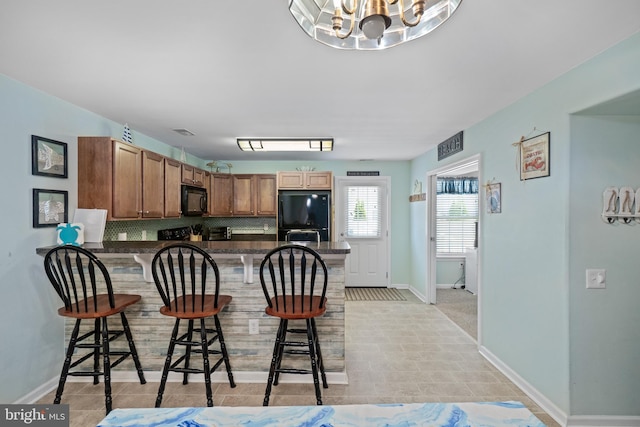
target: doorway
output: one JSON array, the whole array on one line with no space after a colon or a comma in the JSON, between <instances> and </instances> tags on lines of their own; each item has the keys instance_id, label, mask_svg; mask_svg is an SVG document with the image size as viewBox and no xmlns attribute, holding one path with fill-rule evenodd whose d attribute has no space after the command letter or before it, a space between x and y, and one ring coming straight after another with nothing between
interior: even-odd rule
<instances>
[{"instance_id":1,"label":"doorway","mask_svg":"<svg viewBox=\"0 0 640 427\"><path fill-rule=\"evenodd\" d=\"M427 209L426 216L427 242L427 302L434 304L454 322L480 343L480 318L478 300L481 294L478 279L478 237L482 188L481 184L480 155L476 155L427 173Z\"/></svg>"},{"instance_id":2,"label":"doorway","mask_svg":"<svg viewBox=\"0 0 640 427\"><path fill-rule=\"evenodd\" d=\"M336 177L336 198L335 202L336 218L336 231L337 241L347 241L351 248L351 255L347 257L345 267L345 286L350 287L388 287L390 278L390 264L389 213L390 177Z\"/></svg>"}]
</instances>

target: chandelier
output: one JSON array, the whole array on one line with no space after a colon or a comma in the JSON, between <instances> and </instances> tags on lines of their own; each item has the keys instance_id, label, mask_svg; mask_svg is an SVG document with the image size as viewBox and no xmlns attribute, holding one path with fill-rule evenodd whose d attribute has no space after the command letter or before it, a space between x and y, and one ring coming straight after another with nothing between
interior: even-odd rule
<instances>
[{"instance_id":1,"label":"chandelier","mask_svg":"<svg viewBox=\"0 0 640 427\"><path fill-rule=\"evenodd\" d=\"M458 7L462 0L289 0L289 10L305 32L317 41L338 49L375 50L388 48L422 36L432 31L448 19ZM405 5L405 1L410 1L411 4Z\"/></svg>"}]
</instances>

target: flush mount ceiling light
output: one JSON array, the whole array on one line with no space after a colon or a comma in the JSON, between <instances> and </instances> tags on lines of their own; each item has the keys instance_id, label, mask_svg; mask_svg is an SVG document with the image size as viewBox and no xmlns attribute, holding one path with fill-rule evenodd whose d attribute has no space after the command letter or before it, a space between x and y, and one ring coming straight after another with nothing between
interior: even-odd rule
<instances>
[{"instance_id":1,"label":"flush mount ceiling light","mask_svg":"<svg viewBox=\"0 0 640 427\"><path fill-rule=\"evenodd\" d=\"M306 138L297 138L293 139L289 138L237 138L237 144L242 151L303 151L307 152L312 151L333 151L333 138L320 138L314 139Z\"/></svg>"},{"instance_id":2,"label":"flush mount ceiling light","mask_svg":"<svg viewBox=\"0 0 640 427\"><path fill-rule=\"evenodd\" d=\"M422 36L432 31L448 19L458 7L462 0L412 0L409 6L405 7L405 0L289 0L289 10L306 33L316 40L329 46L341 49L376 50L388 48Z\"/></svg>"}]
</instances>

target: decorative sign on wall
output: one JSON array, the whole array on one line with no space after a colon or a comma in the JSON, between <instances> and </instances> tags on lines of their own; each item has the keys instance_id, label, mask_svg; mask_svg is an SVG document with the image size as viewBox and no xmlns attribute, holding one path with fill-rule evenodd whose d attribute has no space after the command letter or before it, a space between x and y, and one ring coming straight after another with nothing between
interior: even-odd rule
<instances>
[{"instance_id":1,"label":"decorative sign on wall","mask_svg":"<svg viewBox=\"0 0 640 427\"><path fill-rule=\"evenodd\" d=\"M520 144L520 156L519 160L520 168L520 179L525 180L535 178L550 176L550 133L548 132L528 139L521 139Z\"/></svg>"},{"instance_id":2,"label":"decorative sign on wall","mask_svg":"<svg viewBox=\"0 0 640 427\"><path fill-rule=\"evenodd\" d=\"M347 171L347 176L379 176L381 172L377 171Z\"/></svg>"},{"instance_id":3,"label":"decorative sign on wall","mask_svg":"<svg viewBox=\"0 0 640 427\"><path fill-rule=\"evenodd\" d=\"M463 151L463 133L462 131L444 141L438 145L438 161L439 161L456 153Z\"/></svg>"}]
</instances>

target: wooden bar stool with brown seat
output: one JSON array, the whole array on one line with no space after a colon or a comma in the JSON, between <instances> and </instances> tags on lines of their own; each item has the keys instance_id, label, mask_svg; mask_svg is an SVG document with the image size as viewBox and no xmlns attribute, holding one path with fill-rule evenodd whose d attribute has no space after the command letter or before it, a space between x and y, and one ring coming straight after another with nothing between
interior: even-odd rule
<instances>
[{"instance_id":1,"label":"wooden bar stool with brown seat","mask_svg":"<svg viewBox=\"0 0 640 427\"><path fill-rule=\"evenodd\" d=\"M67 376L93 376L93 383L98 384L100 375L104 376L106 414L112 410L111 383L111 368L119 364L128 357L132 357L141 385L146 383L134 342L124 310L141 299L140 295L122 294L114 293L109 273L103 263L92 253L82 248L68 245L51 249L44 257L44 267L48 278L65 305L58 310L58 315L76 319L75 325L71 334L55 398L54 404L60 404ZM123 335L127 338L129 350L118 351L110 349L110 343ZM109 330L107 318L120 313L122 330ZM91 358L93 359L93 367L91 371L83 370L69 371ZM82 320L94 320L93 328L79 336ZM73 355L77 349L89 349L89 353ZM103 358L102 372L100 368L100 354ZM117 360L112 360L111 356L118 356Z\"/></svg>"},{"instance_id":2,"label":"wooden bar stool with brown seat","mask_svg":"<svg viewBox=\"0 0 640 427\"><path fill-rule=\"evenodd\" d=\"M155 406L160 407L169 372L178 372L183 374L183 384L188 384L188 375L194 373L204 374L207 403L209 407L213 406L210 375L224 362L230 386L235 388L235 385L218 313L231 302L232 296L220 294L220 275L217 265L210 255L197 246L186 243L177 243L163 248L156 253L152 262L152 275L164 305L160 310L161 314L176 318L171 336ZM202 369L191 367L191 352L202 354ZM185 347L185 353L171 363L176 344ZM178 337L181 320L188 320L187 332ZM216 363L210 368L209 354L215 354L220 356ZM215 327L206 327L205 319L213 317ZM217 339L219 343L219 350L210 347ZM201 334L199 339L193 339L193 332ZM199 320L199 328L194 327L194 320Z\"/></svg>"},{"instance_id":3,"label":"wooden bar stool with brown seat","mask_svg":"<svg viewBox=\"0 0 640 427\"><path fill-rule=\"evenodd\" d=\"M288 244L275 248L266 254L260 265L260 280L267 303L265 313L280 319L273 352L263 406L268 406L272 385L278 385L279 373L304 374L312 374L315 390L317 405L322 405L322 398L319 383L319 371L324 388L328 388L315 319L325 313L327 300L326 295L328 277L326 264L316 251L300 244ZM309 355L312 369L282 368L283 354L294 355ZM306 334L306 341L287 341L287 333ZM289 328L289 320L305 320L306 328Z\"/></svg>"}]
</instances>

